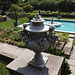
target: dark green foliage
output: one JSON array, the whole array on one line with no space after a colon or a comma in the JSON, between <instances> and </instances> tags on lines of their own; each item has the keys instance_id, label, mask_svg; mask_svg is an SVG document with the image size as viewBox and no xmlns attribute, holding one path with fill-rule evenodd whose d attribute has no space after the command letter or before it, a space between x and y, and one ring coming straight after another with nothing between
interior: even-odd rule
<instances>
[{"instance_id":1,"label":"dark green foliage","mask_svg":"<svg viewBox=\"0 0 75 75\"><path fill-rule=\"evenodd\" d=\"M59 56L63 56L64 58L64 60L61 67L61 75L67 75L71 74L71 72L70 67L68 63L65 59L64 52L60 51L62 50L56 49L56 47L51 47L53 48L50 48L44 51L44 52L52 54Z\"/></svg>"},{"instance_id":2,"label":"dark green foliage","mask_svg":"<svg viewBox=\"0 0 75 75\"><path fill-rule=\"evenodd\" d=\"M21 7L22 7L28 4L32 5L34 8L35 11L36 9L39 10L37 9L44 10L51 10L51 11L60 9L62 11L75 11L75 0L28 0L22 1L24 0L17 0L19 1L15 0L11 0L7 1L6 0L2 0L2 2L0 2L1 8L3 11L8 10L8 8L9 8L11 4L17 4ZM16 8L18 8L17 11L19 8L17 6L13 6ZM20 8L21 11L23 9L21 8ZM13 11L13 8L12 9Z\"/></svg>"},{"instance_id":3,"label":"dark green foliage","mask_svg":"<svg viewBox=\"0 0 75 75\"><path fill-rule=\"evenodd\" d=\"M11 29L14 31L17 31L23 28L17 27Z\"/></svg>"},{"instance_id":4,"label":"dark green foliage","mask_svg":"<svg viewBox=\"0 0 75 75\"><path fill-rule=\"evenodd\" d=\"M5 43L5 40L4 39L0 39L1 42Z\"/></svg>"},{"instance_id":5,"label":"dark green foliage","mask_svg":"<svg viewBox=\"0 0 75 75\"><path fill-rule=\"evenodd\" d=\"M1 34L0 32L0 37L3 38L8 37L8 34L3 32Z\"/></svg>"},{"instance_id":6,"label":"dark green foliage","mask_svg":"<svg viewBox=\"0 0 75 75\"><path fill-rule=\"evenodd\" d=\"M17 31L21 29L20 27L16 27L14 28L6 29L3 31L7 34L11 34L13 32Z\"/></svg>"},{"instance_id":7,"label":"dark green foliage","mask_svg":"<svg viewBox=\"0 0 75 75\"><path fill-rule=\"evenodd\" d=\"M25 5L23 8L25 12L31 12L33 10L33 6L28 4L29 5Z\"/></svg>"},{"instance_id":8,"label":"dark green foliage","mask_svg":"<svg viewBox=\"0 0 75 75\"><path fill-rule=\"evenodd\" d=\"M60 49L56 49L56 47L51 47L53 48L50 48L44 51L44 52L56 55L60 56L64 56L64 51L63 53Z\"/></svg>"},{"instance_id":9,"label":"dark green foliage","mask_svg":"<svg viewBox=\"0 0 75 75\"><path fill-rule=\"evenodd\" d=\"M21 36L20 32L15 32L11 34L10 38L15 41L21 41L22 40L22 36Z\"/></svg>"},{"instance_id":10,"label":"dark green foliage","mask_svg":"<svg viewBox=\"0 0 75 75\"><path fill-rule=\"evenodd\" d=\"M27 14L29 19L31 20L35 15L37 13L29 13Z\"/></svg>"},{"instance_id":11,"label":"dark green foliage","mask_svg":"<svg viewBox=\"0 0 75 75\"><path fill-rule=\"evenodd\" d=\"M38 9L43 10L48 10L52 11L55 10L55 11L59 9L61 11L70 11L68 12L73 11L75 11L74 7L75 9L75 1L71 0L30 0L26 2L25 3L25 4L29 4L33 6L34 8L34 10L40 10Z\"/></svg>"},{"instance_id":12,"label":"dark green foliage","mask_svg":"<svg viewBox=\"0 0 75 75\"><path fill-rule=\"evenodd\" d=\"M24 10L22 8L15 4L12 4L9 9L10 12L20 11Z\"/></svg>"},{"instance_id":13,"label":"dark green foliage","mask_svg":"<svg viewBox=\"0 0 75 75\"><path fill-rule=\"evenodd\" d=\"M26 43L22 42L20 42L16 45L18 45L18 47L20 47L24 48L25 47L24 44Z\"/></svg>"},{"instance_id":14,"label":"dark green foliage","mask_svg":"<svg viewBox=\"0 0 75 75\"><path fill-rule=\"evenodd\" d=\"M21 15L22 14L28 14L24 11L19 12L17 13Z\"/></svg>"},{"instance_id":15,"label":"dark green foliage","mask_svg":"<svg viewBox=\"0 0 75 75\"><path fill-rule=\"evenodd\" d=\"M3 31L8 34L11 33L12 33L12 29L7 29Z\"/></svg>"},{"instance_id":16,"label":"dark green foliage","mask_svg":"<svg viewBox=\"0 0 75 75\"><path fill-rule=\"evenodd\" d=\"M71 74L70 66L69 65L67 61L65 61L65 58L61 67L61 75L67 75Z\"/></svg>"},{"instance_id":17,"label":"dark green foliage","mask_svg":"<svg viewBox=\"0 0 75 75\"><path fill-rule=\"evenodd\" d=\"M9 75L9 73L7 69L6 68L5 69L6 65L2 63L0 63L0 75Z\"/></svg>"}]
</instances>

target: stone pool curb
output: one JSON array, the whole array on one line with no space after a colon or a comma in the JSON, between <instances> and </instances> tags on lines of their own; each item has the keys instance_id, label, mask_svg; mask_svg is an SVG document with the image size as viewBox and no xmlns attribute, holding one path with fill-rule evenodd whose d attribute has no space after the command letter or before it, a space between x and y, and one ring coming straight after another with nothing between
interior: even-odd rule
<instances>
[{"instance_id":1,"label":"stone pool curb","mask_svg":"<svg viewBox=\"0 0 75 75\"><path fill-rule=\"evenodd\" d=\"M21 54L25 52L26 48L20 48L16 46L11 45L3 43L0 43L0 57L7 59L6 58L10 60L13 60L20 56Z\"/></svg>"}]
</instances>

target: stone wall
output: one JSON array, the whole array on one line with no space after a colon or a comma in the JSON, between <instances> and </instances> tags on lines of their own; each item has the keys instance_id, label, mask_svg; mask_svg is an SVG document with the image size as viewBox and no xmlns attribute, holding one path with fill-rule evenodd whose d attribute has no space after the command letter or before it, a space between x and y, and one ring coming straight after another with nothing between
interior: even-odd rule
<instances>
[{"instance_id":1,"label":"stone wall","mask_svg":"<svg viewBox=\"0 0 75 75\"><path fill-rule=\"evenodd\" d=\"M28 17L27 16L26 14L20 14L19 16L18 14L18 18ZM10 18L15 19L15 14L14 16L12 15L8 15Z\"/></svg>"}]
</instances>

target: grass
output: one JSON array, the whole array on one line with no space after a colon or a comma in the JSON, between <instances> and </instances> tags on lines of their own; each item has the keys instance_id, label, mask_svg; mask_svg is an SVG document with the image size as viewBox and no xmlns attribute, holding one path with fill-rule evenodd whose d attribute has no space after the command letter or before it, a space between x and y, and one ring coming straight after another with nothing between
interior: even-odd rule
<instances>
[{"instance_id":1,"label":"grass","mask_svg":"<svg viewBox=\"0 0 75 75\"><path fill-rule=\"evenodd\" d=\"M11 28L14 26L13 22L15 21L13 20L9 20L11 21L0 22L0 28L6 29Z\"/></svg>"},{"instance_id":2,"label":"grass","mask_svg":"<svg viewBox=\"0 0 75 75\"><path fill-rule=\"evenodd\" d=\"M0 22L0 28L6 29L10 29L10 28L14 27L14 21L16 20L8 20L10 21ZM30 20L26 17L22 18L19 18L18 21L20 21L20 24L24 24L22 23L27 22Z\"/></svg>"},{"instance_id":3,"label":"grass","mask_svg":"<svg viewBox=\"0 0 75 75\"><path fill-rule=\"evenodd\" d=\"M19 22L20 20L20 24L24 24L22 23L27 22L30 20L26 17L18 19Z\"/></svg>"},{"instance_id":4,"label":"grass","mask_svg":"<svg viewBox=\"0 0 75 75\"><path fill-rule=\"evenodd\" d=\"M0 75L9 75L9 73L7 69L5 68L6 66L7 65L1 62L0 63Z\"/></svg>"}]
</instances>

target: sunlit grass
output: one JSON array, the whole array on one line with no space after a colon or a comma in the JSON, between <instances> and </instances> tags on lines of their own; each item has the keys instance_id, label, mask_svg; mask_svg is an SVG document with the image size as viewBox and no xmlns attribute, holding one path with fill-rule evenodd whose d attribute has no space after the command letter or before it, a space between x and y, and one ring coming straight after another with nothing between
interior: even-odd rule
<instances>
[{"instance_id":1,"label":"sunlit grass","mask_svg":"<svg viewBox=\"0 0 75 75\"><path fill-rule=\"evenodd\" d=\"M14 21L16 20L8 20L10 21L0 22L0 28L6 29L10 29L10 28L14 27ZM26 17L22 18L19 18L18 21L20 21L20 24L24 24L22 23L27 22L30 20Z\"/></svg>"},{"instance_id":2,"label":"sunlit grass","mask_svg":"<svg viewBox=\"0 0 75 75\"><path fill-rule=\"evenodd\" d=\"M7 69L6 68L6 64L0 62L0 75L9 75L9 73Z\"/></svg>"}]
</instances>

